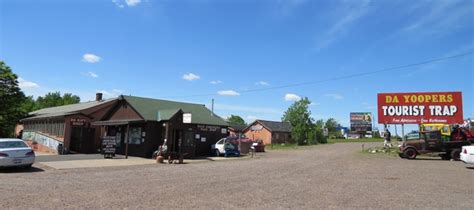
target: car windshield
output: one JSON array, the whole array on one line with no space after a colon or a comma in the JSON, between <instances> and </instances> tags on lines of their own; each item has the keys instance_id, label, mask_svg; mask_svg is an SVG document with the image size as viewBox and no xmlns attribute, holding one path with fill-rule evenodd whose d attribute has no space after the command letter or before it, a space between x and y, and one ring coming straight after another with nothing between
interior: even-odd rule
<instances>
[{"instance_id":1,"label":"car windshield","mask_svg":"<svg viewBox=\"0 0 474 210\"><path fill-rule=\"evenodd\" d=\"M406 135L406 140L416 140L420 139L420 137L419 133L411 133Z\"/></svg>"},{"instance_id":2,"label":"car windshield","mask_svg":"<svg viewBox=\"0 0 474 210\"><path fill-rule=\"evenodd\" d=\"M424 129L426 131L434 131L438 130L437 127L433 126L425 126Z\"/></svg>"},{"instance_id":3,"label":"car windshield","mask_svg":"<svg viewBox=\"0 0 474 210\"><path fill-rule=\"evenodd\" d=\"M424 136L426 140L436 140L438 136L439 135L435 132L427 132L429 133L425 133Z\"/></svg>"},{"instance_id":4,"label":"car windshield","mask_svg":"<svg viewBox=\"0 0 474 210\"><path fill-rule=\"evenodd\" d=\"M23 148L28 147L24 142L18 141L8 141L4 142L0 142L0 149L15 148Z\"/></svg>"},{"instance_id":5,"label":"car windshield","mask_svg":"<svg viewBox=\"0 0 474 210\"><path fill-rule=\"evenodd\" d=\"M225 140L224 149L229 150L236 150L238 148L238 144L237 140L233 139L228 139L226 141Z\"/></svg>"}]
</instances>

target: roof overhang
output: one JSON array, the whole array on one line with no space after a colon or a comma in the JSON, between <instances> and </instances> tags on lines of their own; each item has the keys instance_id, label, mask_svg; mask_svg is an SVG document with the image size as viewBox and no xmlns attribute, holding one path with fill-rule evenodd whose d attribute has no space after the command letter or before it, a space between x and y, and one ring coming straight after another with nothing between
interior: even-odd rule
<instances>
[{"instance_id":1,"label":"roof overhang","mask_svg":"<svg viewBox=\"0 0 474 210\"><path fill-rule=\"evenodd\" d=\"M91 125L98 126L102 126L119 125L124 125L140 123L146 122L145 120L139 119L135 119L133 120L112 120L100 121L92 122Z\"/></svg>"}]
</instances>

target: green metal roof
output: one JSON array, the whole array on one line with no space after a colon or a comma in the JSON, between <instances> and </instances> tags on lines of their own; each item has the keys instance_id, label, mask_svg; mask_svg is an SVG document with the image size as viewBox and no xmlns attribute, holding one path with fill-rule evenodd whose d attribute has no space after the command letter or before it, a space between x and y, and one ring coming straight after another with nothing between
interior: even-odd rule
<instances>
[{"instance_id":1,"label":"green metal roof","mask_svg":"<svg viewBox=\"0 0 474 210\"><path fill-rule=\"evenodd\" d=\"M228 126L227 122L220 117L213 113L202 104L197 104L178 102L163 100L147 98L131 96L122 96L145 120L156 121L164 120L168 120L181 110L185 113L192 113L192 118L191 123L194 124L215 125L224 126Z\"/></svg>"},{"instance_id":2,"label":"green metal roof","mask_svg":"<svg viewBox=\"0 0 474 210\"><path fill-rule=\"evenodd\" d=\"M182 109L160 109L162 110L158 110L157 115L157 121L165 120L169 120L170 119L180 111Z\"/></svg>"}]
</instances>

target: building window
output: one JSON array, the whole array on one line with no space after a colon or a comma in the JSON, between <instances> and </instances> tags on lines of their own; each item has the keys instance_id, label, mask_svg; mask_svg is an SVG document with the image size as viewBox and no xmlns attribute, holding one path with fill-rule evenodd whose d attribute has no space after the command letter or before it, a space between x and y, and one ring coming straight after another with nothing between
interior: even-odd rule
<instances>
[{"instance_id":1,"label":"building window","mask_svg":"<svg viewBox=\"0 0 474 210\"><path fill-rule=\"evenodd\" d=\"M132 127L131 129L130 127L128 142L130 144L141 144L142 142L142 136L141 127Z\"/></svg>"}]
</instances>

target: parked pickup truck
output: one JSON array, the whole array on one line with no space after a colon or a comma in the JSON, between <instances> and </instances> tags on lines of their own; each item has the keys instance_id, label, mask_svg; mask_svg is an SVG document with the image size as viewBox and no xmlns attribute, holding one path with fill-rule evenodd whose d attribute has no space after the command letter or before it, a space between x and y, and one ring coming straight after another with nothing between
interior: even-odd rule
<instances>
[{"instance_id":1,"label":"parked pickup truck","mask_svg":"<svg viewBox=\"0 0 474 210\"><path fill-rule=\"evenodd\" d=\"M460 155L462 146L470 145L470 139L464 138L458 139L453 137L452 140L443 139L440 130L435 131L424 131L419 133L419 139L415 139L411 140L405 139L405 140L400 147L399 156L402 158L415 159L417 155L422 154L432 153L436 153L443 159L448 160L450 159L459 160Z\"/></svg>"}]
</instances>

